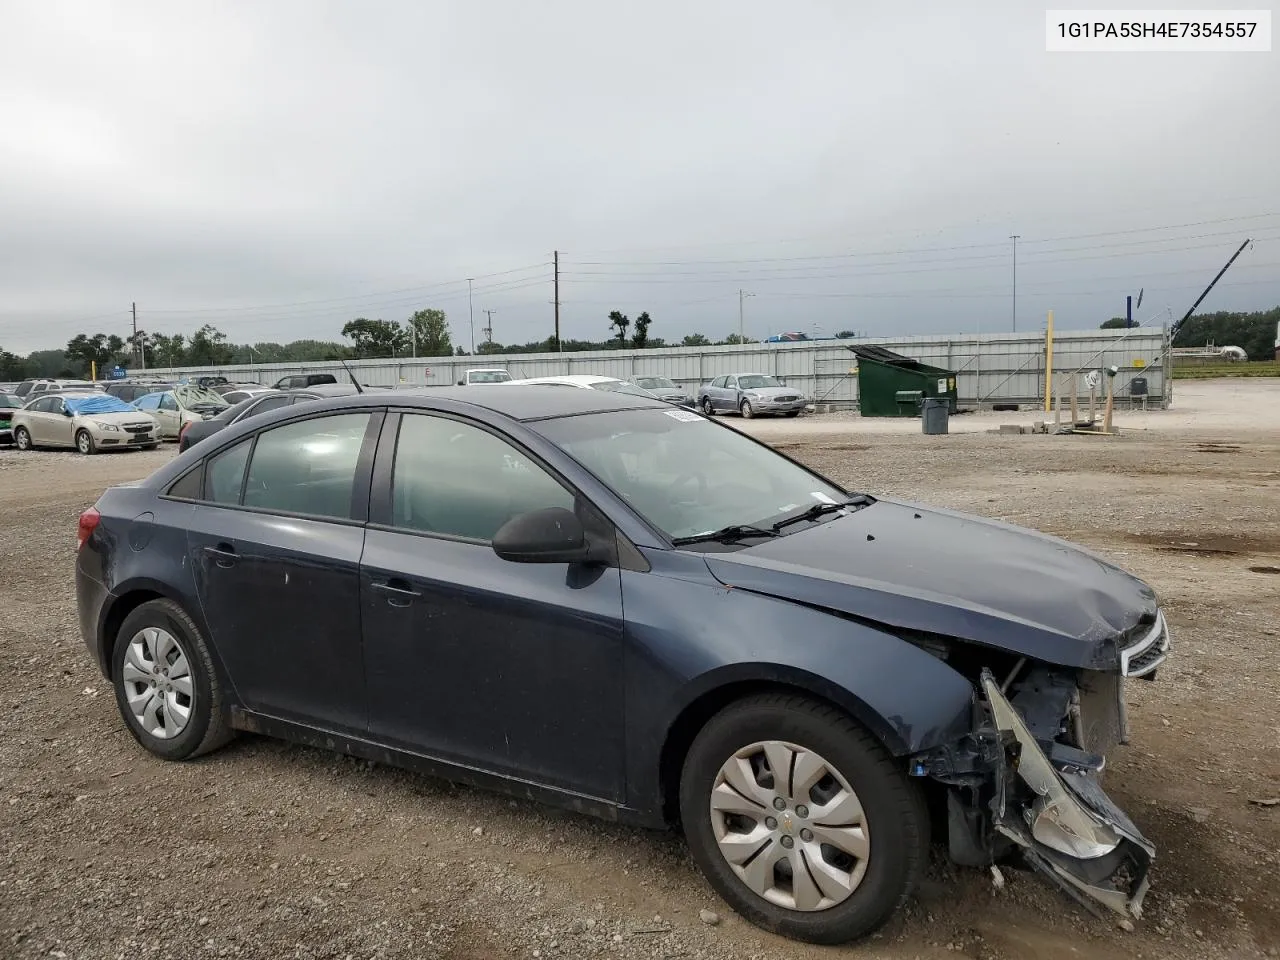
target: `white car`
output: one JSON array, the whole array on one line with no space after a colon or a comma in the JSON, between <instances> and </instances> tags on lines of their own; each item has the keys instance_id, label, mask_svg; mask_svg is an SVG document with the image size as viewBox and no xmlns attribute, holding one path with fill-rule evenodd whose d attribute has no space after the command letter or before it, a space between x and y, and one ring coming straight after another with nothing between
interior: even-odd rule
<instances>
[{"instance_id":1,"label":"white car","mask_svg":"<svg viewBox=\"0 0 1280 960\"><path fill-rule=\"evenodd\" d=\"M72 447L87 455L106 449L142 448L153 449L160 443L160 427L156 419L141 412L125 401L99 392L53 394L39 397L13 413L11 420L13 441L19 450L30 450L36 447Z\"/></svg>"},{"instance_id":2,"label":"white car","mask_svg":"<svg viewBox=\"0 0 1280 960\"><path fill-rule=\"evenodd\" d=\"M220 395L210 389L188 384L180 384L171 390L147 394L136 402L138 409L149 414L159 421L162 436L167 439L179 439L186 423L210 419L228 408L230 404Z\"/></svg>"},{"instance_id":3,"label":"white car","mask_svg":"<svg viewBox=\"0 0 1280 960\"><path fill-rule=\"evenodd\" d=\"M536 385L563 386L614 392L656 399L654 394L634 384L617 378L592 375L565 375L505 381L505 385Z\"/></svg>"}]
</instances>

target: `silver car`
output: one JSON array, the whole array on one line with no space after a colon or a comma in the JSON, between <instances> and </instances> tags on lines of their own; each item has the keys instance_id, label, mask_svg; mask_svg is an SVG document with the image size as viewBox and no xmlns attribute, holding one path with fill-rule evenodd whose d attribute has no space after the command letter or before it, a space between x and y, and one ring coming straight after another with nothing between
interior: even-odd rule
<instances>
[{"instance_id":1,"label":"silver car","mask_svg":"<svg viewBox=\"0 0 1280 960\"><path fill-rule=\"evenodd\" d=\"M87 455L106 449L142 448L154 449L160 442L159 423L123 400L101 393L54 393L39 397L13 413L11 420L13 441L19 450L30 450L37 447L69 447Z\"/></svg>"},{"instance_id":2,"label":"silver car","mask_svg":"<svg viewBox=\"0 0 1280 960\"><path fill-rule=\"evenodd\" d=\"M697 404L707 416L717 413L738 413L747 418L763 415L797 416L807 407L808 401L797 389L787 386L775 377L757 373L740 373L716 378L711 383L700 388Z\"/></svg>"}]
</instances>

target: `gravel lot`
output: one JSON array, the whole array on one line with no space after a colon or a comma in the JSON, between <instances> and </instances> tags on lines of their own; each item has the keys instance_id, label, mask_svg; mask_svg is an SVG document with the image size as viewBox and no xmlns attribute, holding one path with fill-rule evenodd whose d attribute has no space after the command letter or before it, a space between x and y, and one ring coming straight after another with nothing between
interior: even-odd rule
<instances>
[{"instance_id":1,"label":"gravel lot","mask_svg":"<svg viewBox=\"0 0 1280 960\"><path fill-rule=\"evenodd\" d=\"M1108 787L1159 848L1146 917L1131 934L1086 915L1030 874L1014 873L998 894L984 874L934 863L915 903L878 937L859 947L828 951L783 941L739 922L702 882L677 837L632 831L304 748L245 736L215 755L190 764L166 764L146 757L129 737L76 632L72 576L76 516L109 484L145 476L174 450L93 457L0 450L0 557L0 957L527 958L531 957L722 958L970 958L992 960L1262 957L1280 955L1280 914L1273 887L1280 861L1280 807L1253 803L1280 797L1280 381L1177 383L1177 409L1164 414L1117 415L1120 437L996 436L966 424L1014 422L1018 415L954 420L966 428L945 437L921 437L918 422L867 423L849 416L741 425L852 487L963 509L1037 527L1099 550L1150 581L1165 598L1177 653L1155 683L1130 683L1133 745L1110 757Z\"/></svg>"}]
</instances>

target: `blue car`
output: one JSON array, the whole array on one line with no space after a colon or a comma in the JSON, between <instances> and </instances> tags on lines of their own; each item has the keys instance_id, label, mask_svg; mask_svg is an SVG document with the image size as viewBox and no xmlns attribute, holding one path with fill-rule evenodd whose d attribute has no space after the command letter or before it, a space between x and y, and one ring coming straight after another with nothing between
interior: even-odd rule
<instances>
[{"instance_id":1,"label":"blue car","mask_svg":"<svg viewBox=\"0 0 1280 960\"><path fill-rule=\"evenodd\" d=\"M1106 751L1125 741L1124 678L1152 678L1169 651L1169 633L1151 588L1068 543L999 523L848 491L761 443L696 412L630 393L514 386L501 390L378 391L283 408L227 426L139 483L109 489L80 519L76 583L81 631L134 738L156 757L183 761L224 745L241 729L321 746L635 825L680 828L712 887L743 916L769 930L816 943L846 942L874 931L912 894L934 840L958 863L978 868L1021 859L1094 910L1139 915L1154 848L1097 783Z\"/></svg>"}]
</instances>

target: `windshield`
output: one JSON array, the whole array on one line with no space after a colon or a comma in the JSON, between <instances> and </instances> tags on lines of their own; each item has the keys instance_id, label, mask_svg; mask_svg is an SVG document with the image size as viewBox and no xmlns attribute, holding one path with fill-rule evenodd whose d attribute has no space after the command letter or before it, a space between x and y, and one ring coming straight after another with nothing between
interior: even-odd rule
<instances>
[{"instance_id":1,"label":"windshield","mask_svg":"<svg viewBox=\"0 0 1280 960\"><path fill-rule=\"evenodd\" d=\"M504 370L493 370L489 371L471 371L468 375L469 383L501 383L510 381L512 379L509 373Z\"/></svg>"},{"instance_id":2,"label":"windshield","mask_svg":"<svg viewBox=\"0 0 1280 960\"><path fill-rule=\"evenodd\" d=\"M0 408L20 408L23 404L22 398L8 394L0 394Z\"/></svg>"},{"instance_id":3,"label":"windshield","mask_svg":"<svg viewBox=\"0 0 1280 960\"><path fill-rule=\"evenodd\" d=\"M209 389L189 384L174 387L173 393L181 405L186 408L192 408L198 406L213 406L220 410L228 405L221 395Z\"/></svg>"},{"instance_id":4,"label":"windshield","mask_svg":"<svg viewBox=\"0 0 1280 960\"><path fill-rule=\"evenodd\" d=\"M741 389L754 389L772 387L781 387L785 385L775 377L763 375L747 375L740 376L738 381Z\"/></svg>"},{"instance_id":5,"label":"windshield","mask_svg":"<svg viewBox=\"0 0 1280 960\"><path fill-rule=\"evenodd\" d=\"M667 378L657 377L646 377L642 378L637 378L636 383L641 387L647 390L668 389L678 389L675 383Z\"/></svg>"},{"instance_id":6,"label":"windshield","mask_svg":"<svg viewBox=\"0 0 1280 960\"><path fill-rule=\"evenodd\" d=\"M604 380L590 384L592 389L610 392L616 392L624 394L652 398L652 395L647 391L633 384L619 380Z\"/></svg>"},{"instance_id":7,"label":"windshield","mask_svg":"<svg viewBox=\"0 0 1280 960\"><path fill-rule=\"evenodd\" d=\"M535 425L538 430L610 487L648 521L673 539L707 533L734 524L765 524L813 504L844 501L848 494L731 428L719 426L694 413L681 410L636 410L552 419Z\"/></svg>"}]
</instances>

